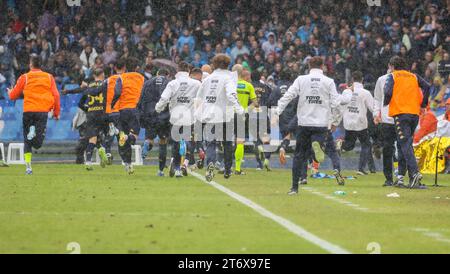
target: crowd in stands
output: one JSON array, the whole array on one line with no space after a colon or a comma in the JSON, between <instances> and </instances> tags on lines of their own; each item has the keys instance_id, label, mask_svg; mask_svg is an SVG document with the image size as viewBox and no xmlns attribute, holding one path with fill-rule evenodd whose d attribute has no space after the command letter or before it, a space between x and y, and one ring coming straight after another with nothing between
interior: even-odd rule
<instances>
[{"instance_id":1,"label":"crowd in stands","mask_svg":"<svg viewBox=\"0 0 450 274\"><path fill-rule=\"evenodd\" d=\"M364 73L365 81L368 86L372 85L380 75L385 74L388 60L396 54L407 58L410 69L433 83L431 95L433 109L444 107L445 102L450 96L449 70L450 34L450 0L391 0L381 1L382 5L370 7L365 0L356 1L306 0L175 0L171 1L157 0L132 1L128 0L81 0L81 7L69 7L66 0L33 1L29 0L9 0L0 2L0 80L1 97L5 95L5 88L14 85L16 78L28 69L28 56L33 53L39 54L43 60L45 70L54 74L59 86L79 82L90 77L93 69L101 67L111 74L114 63L121 57L133 56L142 61L141 70L148 77L155 73L154 59L168 59L177 64L181 59L197 67L207 64L216 53L225 53L231 56L233 64L240 63L251 71L259 70L266 82L276 86L281 77L293 77L306 72L308 59L313 56L322 56L325 61L327 74L336 80L336 84L348 82L352 71L359 70Z\"/></svg>"}]
</instances>

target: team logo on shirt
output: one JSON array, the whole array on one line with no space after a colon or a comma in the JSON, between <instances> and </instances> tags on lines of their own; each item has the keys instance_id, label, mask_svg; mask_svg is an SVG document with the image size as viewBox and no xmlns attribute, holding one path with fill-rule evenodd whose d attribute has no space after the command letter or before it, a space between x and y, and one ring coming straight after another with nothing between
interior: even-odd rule
<instances>
[{"instance_id":1,"label":"team logo on shirt","mask_svg":"<svg viewBox=\"0 0 450 274\"><path fill-rule=\"evenodd\" d=\"M189 97L182 96L178 96L180 97L177 97L177 102L181 104L187 104L191 102L189 101L191 101Z\"/></svg>"},{"instance_id":2,"label":"team logo on shirt","mask_svg":"<svg viewBox=\"0 0 450 274\"><path fill-rule=\"evenodd\" d=\"M313 104L322 105L323 103L322 98L321 100L321 96L306 96L306 101L307 99L308 104Z\"/></svg>"}]
</instances>

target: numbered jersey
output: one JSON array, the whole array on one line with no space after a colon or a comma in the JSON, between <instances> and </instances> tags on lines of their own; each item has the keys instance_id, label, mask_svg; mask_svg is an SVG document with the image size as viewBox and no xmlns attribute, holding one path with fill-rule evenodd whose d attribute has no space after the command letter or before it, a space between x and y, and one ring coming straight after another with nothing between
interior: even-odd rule
<instances>
[{"instance_id":1,"label":"numbered jersey","mask_svg":"<svg viewBox=\"0 0 450 274\"><path fill-rule=\"evenodd\" d=\"M97 81L90 84L84 93L80 101L80 108L89 114L90 113L100 113L102 114L106 112L106 105L107 83L102 81Z\"/></svg>"}]
</instances>

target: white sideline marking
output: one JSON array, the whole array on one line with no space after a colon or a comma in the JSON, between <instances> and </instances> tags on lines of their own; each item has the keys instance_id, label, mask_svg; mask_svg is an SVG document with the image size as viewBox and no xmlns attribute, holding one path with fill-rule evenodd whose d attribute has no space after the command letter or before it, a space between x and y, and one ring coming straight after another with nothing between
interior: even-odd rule
<instances>
[{"instance_id":1,"label":"white sideline marking","mask_svg":"<svg viewBox=\"0 0 450 274\"><path fill-rule=\"evenodd\" d=\"M330 195L322 193L318 191L313 188L309 187L304 187L300 189L302 189L307 191L311 193L332 201L345 205L359 211L365 212L369 212L370 210L367 208L361 207L360 205L352 203L353 202L346 201Z\"/></svg>"},{"instance_id":2,"label":"white sideline marking","mask_svg":"<svg viewBox=\"0 0 450 274\"><path fill-rule=\"evenodd\" d=\"M240 195L221 185L213 181L208 183L204 177L197 173L191 172L192 175L198 179L206 183L223 192L234 199L247 206L254 210L261 215L272 220L285 228L289 231L309 242L331 253L336 254L351 254L351 252L320 238L317 236L307 231L303 228L284 218L273 213L268 210L245 197Z\"/></svg>"},{"instance_id":3,"label":"white sideline marking","mask_svg":"<svg viewBox=\"0 0 450 274\"><path fill-rule=\"evenodd\" d=\"M420 233L425 236L440 242L442 242L450 244L450 239L445 237L443 234L435 231L431 231L430 229L420 228L414 228L416 229L412 229L412 230Z\"/></svg>"}]
</instances>

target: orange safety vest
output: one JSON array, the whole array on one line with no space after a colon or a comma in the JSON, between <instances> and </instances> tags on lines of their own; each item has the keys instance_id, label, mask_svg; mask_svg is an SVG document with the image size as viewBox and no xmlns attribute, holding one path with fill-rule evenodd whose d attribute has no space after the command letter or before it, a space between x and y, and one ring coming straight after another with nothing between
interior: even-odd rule
<instances>
[{"instance_id":1,"label":"orange safety vest","mask_svg":"<svg viewBox=\"0 0 450 274\"><path fill-rule=\"evenodd\" d=\"M10 93L10 100L17 100L23 95L24 99L23 110L25 112L48 112L52 110L54 111L54 115L57 116L60 114L60 96L55 83L54 77L50 74L37 69L33 69L28 73L22 75L18 80L16 85Z\"/></svg>"},{"instance_id":2,"label":"orange safety vest","mask_svg":"<svg viewBox=\"0 0 450 274\"><path fill-rule=\"evenodd\" d=\"M421 90L419 86L418 80L416 75L407 71L401 70L399 71L394 71L392 74L394 80L394 84L392 98L389 107L389 116L394 117L401 114L410 114L419 115L421 110L421 106L423 99L423 95Z\"/></svg>"},{"instance_id":3,"label":"orange safety vest","mask_svg":"<svg viewBox=\"0 0 450 274\"><path fill-rule=\"evenodd\" d=\"M111 104L113 100L114 97L116 84L117 80L120 76L121 75L113 75L108 78L107 85L108 85L107 90L106 109L106 113L108 114L115 113L119 112L118 106L120 105L117 102L114 109L111 108Z\"/></svg>"},{"instance_id":4,"label":"orange safety vest","mask_svg":"<svg viewBox=\"0 0 450 274\"><path fill-rule=\"evenodd\" d=\"M122 90L119 102L115 105L119 104L119 110L128 109L134 109L136 108L141 96L141 94L145 79L142 75L136 72L132 72L128 73L125 73L120 76L122 83Z\"/></svg>"}]
</instances>

